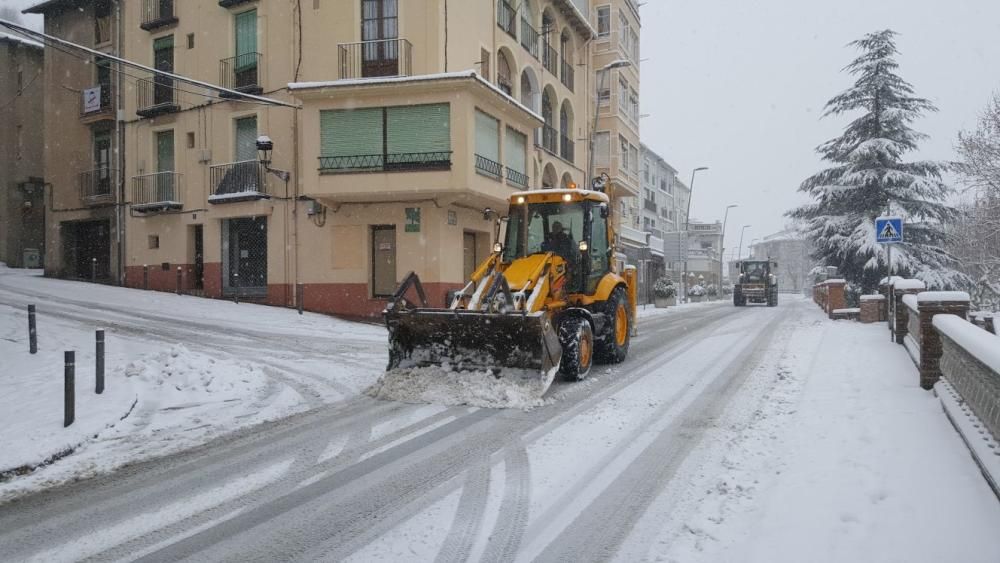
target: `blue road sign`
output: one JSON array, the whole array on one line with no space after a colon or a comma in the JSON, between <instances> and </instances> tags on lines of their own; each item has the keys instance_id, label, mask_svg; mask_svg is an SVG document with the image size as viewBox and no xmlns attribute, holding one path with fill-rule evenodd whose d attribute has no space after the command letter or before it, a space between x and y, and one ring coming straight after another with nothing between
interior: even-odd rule
<instances>
[{"instance_id":1,"label":"blue road sign","mask_svg":"<svg viewBox=\"0 0 1000 563\"><path fill-rule=\"evenodd\" d=\"M903 224L901 217L878 217L875 222L876 234L876 239L878 243L899 243L903 241Z\"/></svg>"}]
</instances>

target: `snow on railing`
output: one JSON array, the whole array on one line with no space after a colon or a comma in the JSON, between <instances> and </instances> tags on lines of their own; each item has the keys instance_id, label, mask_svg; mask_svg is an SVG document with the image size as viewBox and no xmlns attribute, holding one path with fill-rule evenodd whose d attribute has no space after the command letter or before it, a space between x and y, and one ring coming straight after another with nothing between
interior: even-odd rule
<instances>
[{"instance_id":1,"label":"snow on railing","mask_svg":"<svg viewBox=\"0 0 1000 563\"><path fill-rule=\"evenodd\" d=\"M1000 440L1000 396L997 392L1000 387L1000 338L976 326L957 315L941 314L932 319L933 328L941 335L942 351L940 366L942 375L961 396L964 401L996 440Z\"/></svg>"}]
</instances>

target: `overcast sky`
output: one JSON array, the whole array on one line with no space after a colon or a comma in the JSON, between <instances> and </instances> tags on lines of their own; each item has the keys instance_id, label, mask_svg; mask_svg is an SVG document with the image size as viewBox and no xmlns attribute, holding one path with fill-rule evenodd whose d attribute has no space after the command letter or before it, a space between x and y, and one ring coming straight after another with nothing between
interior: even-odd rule
<instances>
[{"instance_id":1,"label":"overcast sky","mask_svg":"<svg viewBox=\"0 0 1000 563\"><path fill-rule=\"evenodd\" d=\"M708 166L710 171L697 173L691 216L707 220L721 220L725 206L734 202L741 207L731 210L725 246L736 248L742 224L750 224L744 244L782 229L786 222L782 212L806 200L796 190L801 181L823 167L813 148L838 134L849 118L820 118L825 102L854 82L842 69L857 53L844 45L870 31L889 28L898 32L900 75L914 85L917 95L931 99L941 110L913 124L916 129L930 135L916 158L953 159L955 136L960 129L972 127L993 91L1000 91L1000 0L648 0L642 7L642 111L641 134L643 141L675 167L687 183L693 167Z\"/></svg>"},{"instance_id":2,"label":"overcast sky","mask_svg":"<svg viewBox=\"0 0 1000 563\"><path fill-rule=\"evenodd\" d=\"M786 222L782 212L806 200L795 191L802 180L823 167L813 148L838 134L849 117L820 119L824 103L854 81L840 70L856 56L845 44L871 31L889 27L899 32L900 74L914 85L918 95L931 99L941 110L915 123L915 127L931 136L917 157L932 159L954 159L953 145L958 130L971 127L993 91L1000 90L1000 0L648 0L642 7L642 114L641 139L673 165L686 183L694 166L711 167L697 176L691 215L704 220L721 219L725 206L733 202L741 206L730 213L726 248L736 248L742 224L750 224L744 244L782 229ZM0 5L29 6L38 0L0 0ZM35 16L28 23L40 29L41 19Z\"/></svg>"}]
</instances>

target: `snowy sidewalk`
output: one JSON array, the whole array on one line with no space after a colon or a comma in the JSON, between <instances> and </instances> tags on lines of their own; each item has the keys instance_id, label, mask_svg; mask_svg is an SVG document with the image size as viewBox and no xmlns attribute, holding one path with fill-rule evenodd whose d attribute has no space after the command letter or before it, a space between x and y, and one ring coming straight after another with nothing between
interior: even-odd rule
<instances>
[{"instance_id":1,"label":"snowy sidewalk","mask_svg":"<svg viewBox=\"0 0 1000 563\"><path fill-rule=\"evenodd\" d=\"M863 325L852 321L829 321L807 302L809 308L779 364L776 377L756 391L760 402L749 418L723 421L694 487L700 487L687 502L694 507L680 530L665 538L649 554L650 559L673 561L794 562L813 561L1000 562L1000 505L935 396L919 387L917 372L902 346L892 344L883 324Z\"/></svg>"}]
</instances>

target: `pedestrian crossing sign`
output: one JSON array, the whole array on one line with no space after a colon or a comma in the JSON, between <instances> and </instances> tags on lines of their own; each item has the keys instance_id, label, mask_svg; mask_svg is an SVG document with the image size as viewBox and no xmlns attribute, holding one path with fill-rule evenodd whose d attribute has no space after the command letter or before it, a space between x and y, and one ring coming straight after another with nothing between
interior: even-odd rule
<instances>
[{"instance_id":1,"label":"pedestrian crossing sign","mask_svg":"<svg viewBox=\"0 0 1000 563\"><path fill-rule=\"evenodd\" d=\"M902 242L903 238L902 217L884 217L877 217L875 222L876 238L877 243L897 243Z\"/></svg>"}]
</instances>

